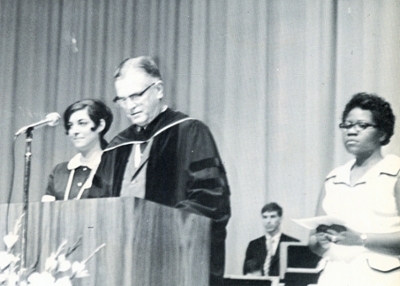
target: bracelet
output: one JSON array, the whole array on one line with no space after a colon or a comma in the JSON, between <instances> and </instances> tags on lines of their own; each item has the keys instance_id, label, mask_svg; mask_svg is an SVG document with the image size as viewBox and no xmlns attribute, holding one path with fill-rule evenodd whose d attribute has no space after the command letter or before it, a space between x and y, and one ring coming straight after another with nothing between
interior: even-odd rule
<instances>
[{"instance_id":1,"label":"bracelet","mask_svg":"<svg viewBox=\"0 0 400 286\"><path fill-rule=\"evenodd\" d=\"M366 236L368 235L364 233L360 235L361 243L362 241L362 246L365 246L367 238L369 238Z\"/></svg>"}]
</instances>

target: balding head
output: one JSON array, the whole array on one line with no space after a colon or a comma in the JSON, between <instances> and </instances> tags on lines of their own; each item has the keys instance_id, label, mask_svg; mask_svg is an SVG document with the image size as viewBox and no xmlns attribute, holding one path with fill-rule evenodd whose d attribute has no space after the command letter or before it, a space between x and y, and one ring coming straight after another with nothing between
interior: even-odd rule
<instances>
[{"instance_id":1,"label":"balding head","mask_svg":"<svg viewBox=\"0 0 400 286\"><path fill-rule=\"evenodd\" d=\"M114 76L115 80L121 79L124 78L129 71L136 70L140 70L144 72L149 76L154 78L158 80L162 80L162 78L158 67L154 60L151 57L147 56L142 56L134 58L129 58L122 61L116 71Z\"/></svg>"}]
</instances>

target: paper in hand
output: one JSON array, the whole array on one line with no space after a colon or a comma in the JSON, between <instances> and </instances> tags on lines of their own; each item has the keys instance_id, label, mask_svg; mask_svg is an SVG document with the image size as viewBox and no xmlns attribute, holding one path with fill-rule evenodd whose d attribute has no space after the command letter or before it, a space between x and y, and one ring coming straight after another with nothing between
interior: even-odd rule
<instances>
[{"instance_id":1,"label":"paper in hand","mask_svg":"<svg viewBox=\"0 0 400 286\"><path fill-rule=\"evenodd\" d=\"M316 229L319 225L328 225L326 226L335 225L345 225L345 222L341 220L334 217L328 216L319 216L315 217L300 219L292 219L293 221L302 226L308 229L312 230Z\"/></svg>"}]
</instances>

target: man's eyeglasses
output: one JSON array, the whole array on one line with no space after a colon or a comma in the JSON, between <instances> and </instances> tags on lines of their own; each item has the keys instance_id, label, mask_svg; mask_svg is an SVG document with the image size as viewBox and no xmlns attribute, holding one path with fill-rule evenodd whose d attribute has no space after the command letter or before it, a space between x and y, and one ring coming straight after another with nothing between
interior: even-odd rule
<instances>
[{"instance_id":1,"label":"man's eyeglasses","mask_svg":"<svg viewBox=\"0 0 400 286\"><path fill-rule=\"evenodd\" d=\"M357 132L362 131L368 128L368 127L372 127L376 128L377 126L373 124L369 123L359 122L355 122L357 123L341 123L339 124L339 128L345 131L346 129L346 131L354 127Z\"/></svg>"},{"instance_id":2,"label":"man's eyeglasses","mask_svg":"<svg viewBox=\"0 0 400 286\"><path fill-rule=\"evenodd\" d=\"M130 100L134 100L139 97L140 97L148 90L154 85L158 82L154 82L151 84L141 92L139 93L134 93L126 97L120 97L116 96L113 100L114 103L116 103L121 106L125 106L129 97Z\"/></svg>"}]
</instances>

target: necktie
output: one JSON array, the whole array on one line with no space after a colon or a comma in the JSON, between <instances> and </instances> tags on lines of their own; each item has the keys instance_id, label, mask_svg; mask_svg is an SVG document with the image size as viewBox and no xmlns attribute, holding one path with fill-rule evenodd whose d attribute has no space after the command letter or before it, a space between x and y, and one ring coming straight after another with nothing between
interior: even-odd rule
<instances>
[{"instance_id":1,"label":"necktie","mask_svg":"<svg viewBox=\"0 0 400 286\"><path fill-rule=\"evenodd\" d=\"M142 143L137 143L135 144L134 145L135 157L134 164L135 168L138 168L140 164L141 160L141 153L142 153L144 148L144 144ZM138 136L139 141L140 140L144 140L144 128L140 126L136 126L135 130Z\"/></svg>"},{"instance_id":2,"label":"necktie","mask_svg":"<svg viewBox=\"0 0 400 286\"><path fill-rule=\"evenodd\" d=\"M264 265L264 274L265 276L269 276L269 271L271 260L273 254L272 251L272 241L270 237L267 237L267 254L266 259Z\"/></svg>"},{"instance_id":3,"label":"necktie","mask_svg":"<svg viewBox=\"0 0 400 286\"><path fill-rule=\"evenodd\" d=\"M138 168L140 164L141 158L141 152L140 145L142 144L134 144L135 151L135 155L134 160L135 160L134 164L135 168Z\"/></svg>"}]
</instances>

